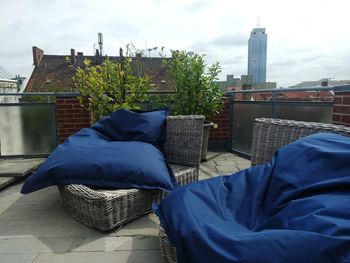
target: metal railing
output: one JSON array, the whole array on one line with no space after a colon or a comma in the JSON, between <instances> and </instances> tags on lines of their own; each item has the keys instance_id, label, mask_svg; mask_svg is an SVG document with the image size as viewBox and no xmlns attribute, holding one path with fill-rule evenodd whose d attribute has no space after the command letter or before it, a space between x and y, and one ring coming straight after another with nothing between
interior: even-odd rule
<instances>
[{"instance_id":1,"label":"metal railing","mask_svg":"<svg viewBox=\"0 0 350 263\"><path fill-rule=\"evenodd\" d=\"M290 119L330 123L332 119L333 101L288 100L280 99L279 94L298 92L311 92L315 93L325 91L330 91L329 96L332 97L333 92L350 91L350 85L342 85L340 86L313 87L307 88L290 88L234 91L227 92L225 95L230 97L229 110L230 143L229 148L234 151L250 156L252 129L253 123L255 118L264 117ZM19 99L17 103L0 103L0 155L23 155L27 156L38 155L48 155L54 148L57 144L56 113L55 99L59 97L77 97L81 94L77 92L69 93L45 92L35 92L31 93L0 93L0 99L4 96L13 96ZM270 94L270 96L265 96L263 100L256 100L257 96L251 96L254 94ZM148 95L165 95L165 97L174 93L153 92ZM237 100L238 94L248 95L241 100ZM145 109L152 109L152 104L146 102ZM14 150L9 150L12 146Z\"/></svg>"},{"instance_id":2,"label":"metal railing","mask_svg":"<svg viewBox=\"0 0 350 263\"><path fill-rule=\"evenodd\" d=\"M255 118L275 118L328 123L332 123L333 106L333 102L332 98L335 92L347 91L350 90L350 85L341 85L339 86L311 87L305 88L289 88L273 89L251 90L234 91L228 92L224 95L230 97L229 110L229 126L230 130L229 147L232 151L240 153L250 157L253 125ZM317 96L312 96L305 99L288 99L278 96L282 93L305 92L305 94L312 95L312 93ZM329 97L322 101L322 97L318 96L320 92L325 92L329 91ZM270 94L270 96L261 96L259 100L255 100L260 97L255 94ZM235 100L241 94L242 100Z\"/></svg>"}]
</instances>

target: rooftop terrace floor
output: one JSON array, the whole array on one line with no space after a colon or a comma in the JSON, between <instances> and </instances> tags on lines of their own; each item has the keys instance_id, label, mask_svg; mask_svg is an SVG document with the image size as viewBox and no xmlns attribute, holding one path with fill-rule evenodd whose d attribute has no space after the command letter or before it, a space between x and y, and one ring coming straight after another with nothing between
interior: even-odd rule
<instances>
[{"instance_id":1,"label":"rooftop terrace floor","mask_svg":"<svg viewBox=\"0 0 350 263\"><path fill-rule=\"evenodd\" d=\"M141 262L146 263L150 262L154 263L163 262L160 250L157 227L159 223L158 218L152 213L139 218L127 224L117 231L105 233L88 227L77 221L64 211L57 187L52 187L27 195L19 194L23 181L0 191L0 263L15 262L27 263L58 262L82 262L121 263L125 262L132 263ZM219 153L209 152L209 161L201 164L200 171L200 180L225 174L230 174L250 166L250 161L229 153Z\"/></svg>"}]
</instances>

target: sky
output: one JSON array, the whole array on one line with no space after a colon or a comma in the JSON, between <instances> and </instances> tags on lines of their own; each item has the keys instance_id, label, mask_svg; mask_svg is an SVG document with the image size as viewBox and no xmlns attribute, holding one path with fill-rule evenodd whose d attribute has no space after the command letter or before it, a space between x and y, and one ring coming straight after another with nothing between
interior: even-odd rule
<instances>
[{"instance_id":1,"label":"sky","mask_svg":"<svg viewBox=\"0 0 350 263\"><path fill-rule=\"evenodd\" d=\"M248 40L251 32L260 19L260 27L264 27L268 36L267 53L267 81L277 82L277 87L287 87L305 80L318 80L322 78L333 78L339 80L350 79L350 28L348 19L350 6L349 0L263 0L246 0L242 1L224 0L104 0L97 1L85 0L0 0L0 30L1 34L0 49L0 65L14 74L19 74L29 77L33 67L32 46L36 46L44 50L44 54L69 55L71 47L89 56L93 54L94 46L97 42L97 33L102 31L104 39L104 54L115 56L119 54L119 48L131 42L139 49L142 49L165 46L165 55L169 55L171 49L191 51L205 55L205 59L208 64L219 62L222 68L220 79L226 79L227 73L239 77L247 72ZM150 55L158 57L158 51L151 51Z\"/></svg>"}]
</instances>

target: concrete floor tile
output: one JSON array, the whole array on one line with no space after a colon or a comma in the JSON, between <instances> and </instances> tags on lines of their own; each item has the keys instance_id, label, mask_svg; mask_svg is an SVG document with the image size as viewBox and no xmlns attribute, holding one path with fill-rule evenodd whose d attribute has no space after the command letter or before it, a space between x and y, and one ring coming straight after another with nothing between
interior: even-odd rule
<instances>
[{"instance_id":1,"label":"concrete floor tile","mask_svg":"<svg viewBox=\"0 0 350 263\"><path fill-rule=\"evenodd\" d=\"M156 250L160 249L159 237L153 236L120 236L112 237L108 236L110 237L105 237L97 239L91 237L87 237L82 240L79 244L76 244L76 247L71 250L75 252L80 251L102 251L107 252L127 250Z\"/></svg>"},{"instance_id":2,"label":"concrete floor tile","mask_svg":"<svg viewBox=\"0 0 350 263\"><path fill-rule=\"evenodd\" d=\"M249 165L250 166L244 165L237 165L237 166L239 170L243 170L248 168L251 166Z\"/></svg>"},{"instance_id":3,"label":"concrete floor tile","mask_svg":"<svg viewBox=\"0 0 350 263\"><path fill-rule=\"evenodd\" d=\"M59 253L68 252L72 246L77 240L77 238L71 237L63 237L41 238L32 237L22 238L4 238L0 237L0 254L23 254L45 252L50 252Z\"/></svg>"},{"instance_id":4,"label":"concrete floor tile","mask_svg":"<svg viewBox=\"0 0 350 263\"><path fill-rule=\"evenodd\" d=\"M208 169L212 171L213 172L217 172L216 165L217 164L213 161L208 161L210 162L203 163L201 164L200 169L200 170L204 169Z\"/></svg>"},{"instance_id":5,"label":"concrete floor tile","mask_svg":"<svg viewBox=\"0 0 350 263\"><path fill-rule=\"evenodd\" d=\"M15 177L0 177L0 189L2 189L6 187L10 184L19 179Z\"/></svg>"},{"instance_id":6,"label":"concrete floor tile","mask_svg":"<svg viewBox=\"0 0 350 263\"><path fill-rule=\"evenodd\" d=\"M216 165L220 165L221 167L221 165L225 166L230 165L235 165L236 163L232 161L222 160L214 160L215 164Z\"/></svg>"},{"instance_id":7,"label":"concrete floor tile","mask_svg":"<svg viewBox=\"0 0 350 263\"><path fill-rule=\"evenodd\" d=\"M199 180L201 180L211 178L217 176L217 170L215 166L215 172L211 169L205 167L201 167L199 173Z\"/></svg>"},{"instance_id":8,"label":"concrete floor tile","mask_svg":"<svg viewBox=\"0 0 350 263\"><path fill-rule=\"evenodd\" d=\"M130 222L124 226L118 231L111 234L109 235L118 236L132 236L136 235L153 236L158 236L158 231L157 227L159 223L158 217L154 214L150 213L134 220Z\"/></svg>"},{"instance_id":9,"label":"concrete floor tile","mask_svg":"<svg viewBox=\"0 0 350 263\"><path fill-rule=\"evenodd\" d=\"M17 254L19 253L11 254L1 254L0 252L0 263L32 263L33 261L38 255L37 253L29 253Z\"/></svg>"},{"instance_id":10,"label":"concrete floor tile","mask_svg":"<svg viewBox=\"0 0 350 263\"><path fill-rule=\"evenodd\" d=\"M236 165L217 165L216 167L219 173L220 172L226 172L230 174L234 173L238 171L239 171L239 170Z\"/></svg>"},{"instance_id":11,"label":"concrete floor tile","mask_svg":"<svg viewBox=\"0 0 350 263\"><path fill-rule=\"evenodd\" d=\"M0 236L32 235L38 237L59 237L87 235L88 234L97 232L97 231L86 226L74 219L64 210L61 204L44 210L39 210L31 209L31 206L26 206L22 203L17 205L17 203L12 205L0 214ZM40 207L48 201L44 201L36 205ZM21 205L24 209L16 209Z\"/></svg>"},{"instance_id":12,"label":"concrete floor tile","mask_svg":"<svg viewBox=\"0 0 350 263\"><path fill-rule=\"evenodd\" d=\"M251 161L250 160L242 159L236 159L234 160L236 164L247 165L251 166L249 165L251 165Z\"/></svg>"},{"instance_id":13,"label":"concrete floor tile","mask_svg":"<svg viewBox=\"0 0 350 263\"><path fill-rule=\"evenodd\" d=\"M65 263L69 262L80 263L94 263L98 262L109 263L159 263L164 262L161 254L160 250L150 250L146 251L128 251L104 252L74 252L62 254L45 253L41 253L32 263L48 263L46 262L55 263Z\"/></svg>"}]
</instances>

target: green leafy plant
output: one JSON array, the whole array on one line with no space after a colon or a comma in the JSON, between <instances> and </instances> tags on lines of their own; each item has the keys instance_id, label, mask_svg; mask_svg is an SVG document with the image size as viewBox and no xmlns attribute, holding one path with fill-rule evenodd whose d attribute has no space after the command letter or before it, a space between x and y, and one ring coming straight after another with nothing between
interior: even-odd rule
<instances>
[{"instance_id":1,"label":"green leafy plant","mask_svg":"<svg viewBox=\"0 0 350 263\"><path fill-rule=\"evenodd\" d=\"M223 102L222 98L223 94L216 82L218 74L222 70L218 62L207 67L204 60L204 55L194 54L190 54L193 52L179 51L171 51L172 55L172 59L166 60L164 63L167 70L170 76L171 82L175 92L172 98L173 102L170 106L173 114L199 114L204 115L208 118L219 113L223 106Z\"/></svg>"},{"instance_id":2,"label":"green leafy plant","mask_svg":"<svg viewBox=\"0 0 350 263\"><path fill-rule=\"evenodd\" d=\"M119 62L114 62L107 58L101 65L92 65L91 61L86 59L84 62L84 67L77 67L73 79L74 87L77 88L81 94L81 104L84 97L87 98L89 102L89 107L93 114L94 120L97 120L104 116L108 115L114 111L122 108L133 109L140 109L140 104L147 99L146 93L150 90L150 79L147 75L143 77L140 69L138 66L136 72L133 70L131 57L121 57Z\"/></svg>"}]
</instances>

